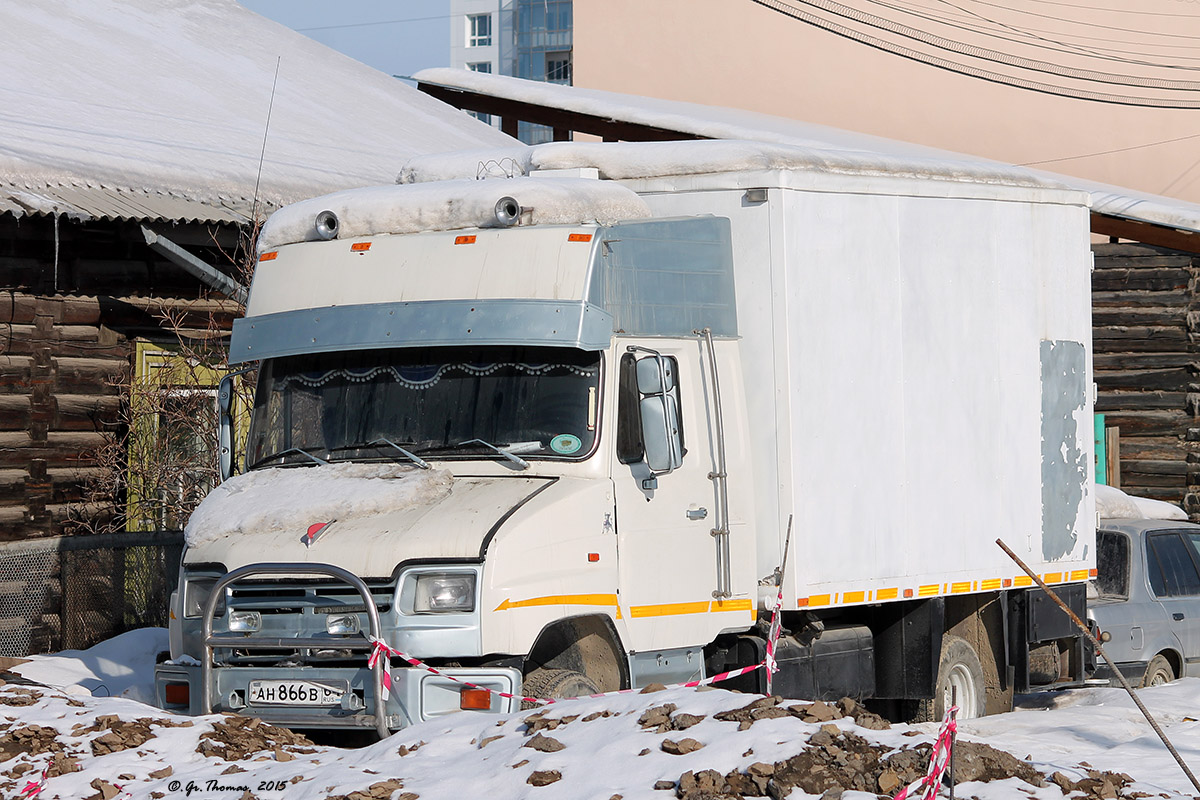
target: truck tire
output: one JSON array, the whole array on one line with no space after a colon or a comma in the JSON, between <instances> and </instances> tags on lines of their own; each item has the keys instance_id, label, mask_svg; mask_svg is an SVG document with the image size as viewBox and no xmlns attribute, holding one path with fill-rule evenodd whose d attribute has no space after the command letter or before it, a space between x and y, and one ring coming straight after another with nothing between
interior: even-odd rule
<instances>
[{"instance_id":1,"label":"truck tire","mask_svg":"<svg viewBox=\"0 0 1200 800\"><path fill-rule=\"evenodd\" d=\"M948 634L944 635L934 696L931 700L919 700L908 707L907 717L913 722L941 721L951 704L952 695L956 695L958 708L957 719L970 719L984 716L986 712L986 684L983 670L978 654L970 643L960 637Z\"/></svg>"},{"instance_id":2,"label":"truck tire","mask_svg":"<svg viewBox=\"0 0 1200 800\"><path fill-rule=\"evenodd\" d=\"M1150 662L1142 681L1142 687L1156 686L1166 684L1174 681L1176 677L1169 661L1163 655L1158 654Z\"/></svg>"},{"instance_id":3,"label":"truck tire","mask_svg":"<svg viewBox=\"0 0 1200 800\"><path fill-rule=\"evenodd\" d=\"M538 668L526 675L522 685L522 693L525 697L551 699L558 699L591 695L600 693L600 689L592 680L582 673L573 670L550 668ZM531 708L538 704L522 701L522 709Z\"/></svg>"}]
</instances>

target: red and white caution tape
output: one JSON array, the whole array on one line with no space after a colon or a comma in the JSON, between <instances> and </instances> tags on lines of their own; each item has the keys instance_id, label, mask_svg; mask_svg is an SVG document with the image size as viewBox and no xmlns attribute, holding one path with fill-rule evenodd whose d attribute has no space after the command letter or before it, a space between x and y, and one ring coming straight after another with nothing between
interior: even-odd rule
<instances>
[{"instance_id":1,"label":"red and white caution tape","mask_svg":"<svg viewBox=\"0 0 1200 800\"><path fill-rule=\"evenodd\" d=\"M505 698L543 705L579 698L534 698L504 692L481 686L445 673L401 651L392 648L373 635L370 639L373 647L367 663L372 670L383 657L383 669L381 693L385 701L390 697L392 688L391 657L401 659L413 667L419 668L469 688L487 691ZM775 649L781 629L780 612L782 605L782 585L772 615L764 661L754 665L725 672L707 678L672 685L665 688L687 688L712 684L748 674L766 667L770 686L770 676L779 669L775 660ZM594 698L635 692L639 689L627 689L603 693L580 696Z\"/></svg>"},{"instance_id":2,"label":"red and white caution tape","mask_svg":"<svg viewBox=\"0 0 1200 800\"><path fill-rule=\"evenodd\" d=\"M892 800L935 800L942 777L948 765L957 728L956 715L958 707L953 705L946 713L940 732L932 750L930 764L925 776L902 789Z\"/></svg>"},{"instance_id":3,"label":"red and white caution tape","mask_svg":"<svg viewBox=\"0 0 1200 800\"><path fill-rule=\"evenodd\" d=\"M39 795L46 784L49 767L48 763L37 781L28 781L23 790L16 796L21 800L31 800Z\"/></svg>"}]
</instances>

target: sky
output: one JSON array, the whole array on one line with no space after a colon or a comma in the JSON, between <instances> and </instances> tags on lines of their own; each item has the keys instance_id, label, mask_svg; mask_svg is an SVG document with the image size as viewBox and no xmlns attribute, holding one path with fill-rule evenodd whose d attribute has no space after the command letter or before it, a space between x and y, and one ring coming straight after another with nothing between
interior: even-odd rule
<instances>
[{"instance_id":1,"label":"sky","mask_svg":"<svg viewBox=\"0 0 1200 800\"><path fill-rule=\"evenodd\" d=\"M332 4L325 0L238 0L244 7L296 30L307 36L387 74L407 76L427 67L449 66L450 21L448 0L342 0Z\"/></svg>"}]
</instances>

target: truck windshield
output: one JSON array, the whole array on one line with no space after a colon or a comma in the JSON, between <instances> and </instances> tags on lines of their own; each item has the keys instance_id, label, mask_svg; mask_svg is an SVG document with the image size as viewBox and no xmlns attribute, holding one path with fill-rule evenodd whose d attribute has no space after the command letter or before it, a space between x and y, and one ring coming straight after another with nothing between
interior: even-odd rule
<instances>
[{"instance_id":1,"label":"truck windshield","mask_svg":"<svg viewBox=\"0 0 1200 800\"><path fill-rule=\"evenodd\" d=\"M396 446L422 457L497 459L496 448L526 458L581 459L591 453L597 430L601 354L561 348L502 348L490 347L377 350L303 355L265 361L259 380L248 445L249 467L314 463L313 456L328 460L404 460Z\"/></svg>"}]
</instances>

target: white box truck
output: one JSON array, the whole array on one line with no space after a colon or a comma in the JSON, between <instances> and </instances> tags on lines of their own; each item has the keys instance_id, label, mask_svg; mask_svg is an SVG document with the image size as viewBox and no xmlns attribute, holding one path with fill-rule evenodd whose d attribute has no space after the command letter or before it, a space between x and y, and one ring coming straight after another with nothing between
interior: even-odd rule
<instances>
[{"instance_id":1,"label":"white box truck","mask_svg":"<svg viewBox=\"0 0 1200 800\"><path fill-rule=\"evenodd\" d=\"M1068 621L993 542L1001 537L1081 614L1094 556L1088 198L1005 166L732 142L550 145L513 152L516 178L439 180L504 162L486 157L430 158L405 170L406 185L347 191L281 209L264 226L246 317L235 322L230 360L259 369L243 471L218 486L192 517L172 612L170 657L156 669L162 707L193 713L230 710L297 727L365 727L386 732L457 709L513 710L524 696L559 697L686 681L761 662L779 581L784 599L774 692L793 697L862 697L896 718L940 715L952 691L968 717L1009 708L1012 692L1082 680L1083 645ZM367 667L370 635L438 672L393 656L391 692L380 691L383 664ZM759 692L768 688L761 669L723 685Z\"/></svg>"}]
</instances>

